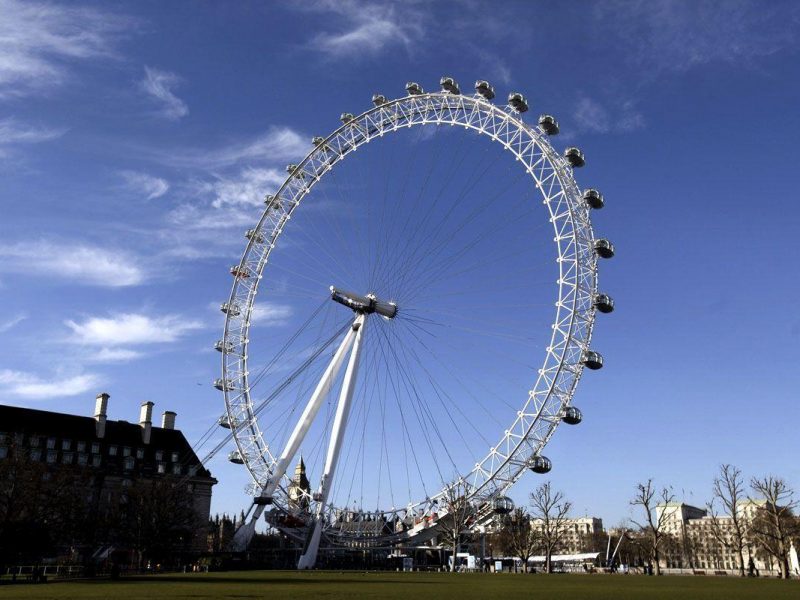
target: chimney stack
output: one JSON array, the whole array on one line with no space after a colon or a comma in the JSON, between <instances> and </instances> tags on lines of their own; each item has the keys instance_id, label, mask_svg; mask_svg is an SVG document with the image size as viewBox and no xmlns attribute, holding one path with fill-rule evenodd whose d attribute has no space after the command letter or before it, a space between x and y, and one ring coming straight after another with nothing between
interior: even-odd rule
<instances>
[{"instance_id":1,"label":"chimney stack","mask_svg":"<svg viewBox=\"0 0 800 600\"><path fill-rule=\"evenodd\" d=\"M171 429L169 430L175 429L175 425L176 413L172 411L165 411L162 416L162 428L165 429Z\"/></svg>"},{"instance_id":2,"label":"chimney stack","mask_svg":"<svg viewBox=\"0 0 800 600\"><path fill-rule=\"evenodd\" d=\"M150 442L152 423L152 410L155 403L148 401L141 404L140 419L139 425L142 429L142 438L144 444L149 444Z\"/></svg>"},{"instance_id":3,"label":"chimney stack","mask_svg":"<svg viewBox=\"0 0 800 600\"><path fill-rule=\"evenodd\" d=\"M105 434L105 429L107 417L107 408L110 395L104 392L97 395L96 398L96 405L94 417L96 421L96 436L99 438L103 438Z\"/></svg>"}]
</instances>

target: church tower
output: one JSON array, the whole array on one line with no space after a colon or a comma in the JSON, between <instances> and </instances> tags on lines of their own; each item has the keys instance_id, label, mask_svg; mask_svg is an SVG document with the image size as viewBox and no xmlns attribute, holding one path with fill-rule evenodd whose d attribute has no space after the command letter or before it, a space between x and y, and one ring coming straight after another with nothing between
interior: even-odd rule
<instances>
[{"instance_id":1,"label":"church tower","mask_svg":"<svg viewBox=\"0 0 800 600\"><path fill-rule=\"evenodd\" d=\"M306 474L306 468L302 456L301 456L295 470L294 476L288 488L289 506L295 510L302 512L307 512L309 507L310 484Z\"/></svg>"}]
</instances>

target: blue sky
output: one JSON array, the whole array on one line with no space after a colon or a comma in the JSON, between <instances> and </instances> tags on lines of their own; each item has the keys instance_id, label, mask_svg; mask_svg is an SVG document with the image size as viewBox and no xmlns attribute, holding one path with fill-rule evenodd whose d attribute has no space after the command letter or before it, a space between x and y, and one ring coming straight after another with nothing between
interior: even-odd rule
<instances>
[{"instance_id":1,"label":"blue sky","mask_svg":"<svg viewBox=\"0 0 800 600\"><path fill-rule=\"evenodd\" d=\"M258 220L263 195L279 186L285 164L299 160L310 148L309 138L335 129L340 113L365 111L374 92L397 97L410 79L434 90L441 75L451 75L468 91L476 78L492 81L500 97L516 89L528 95L534 113L556 114L563 131L554 144L581 146L589 163L576 174L580 185L602 189L608 206L594 215L597 232L615 241L619 255L601 266L601 287L617 299L618 311L599 320L593 345L607 358L604 370L584 376L575 400L586 416L580 427L561 427L545 452L556 464L550 479L572 499L578 515L588 511L613 525L630 515L627 503L636 482L651 476L689 502L704 504L718 463L733 462L751 476L774 472L798 488L798 314L796 172L798 160L798 8L791 3L626 2L386 3L331 2L281 3L47 3L0 0L0 295L4 312L0 318L0 396L2 402L90 415L97 391L111 393L110 417L135 421L141 401L154 400L157 411L174 410L188 439L196 440L222 410L220 394L208 383L218 375L219 356L211 348L223 325L217 308L231 286L227 270L244 248L243 232ZM285 338L317 304L288 293L265 301L256 330L265 360L272 342ZM501 396L520 378L497 344L443 355L467 369L470 359L486 367L486 379ZM237 511L244 501L245 473L220 459L210 465L219 480L213 510ZM391 153L365 156L359 168L370 175L354 198L387 183L380 175L390 163L422 173L420 164L393 162L408 138ZM503 327L538 326L541 311L504 315ZM334 203L308 215L307 233L327 225ZM431 160L452 144L451 135L420 143ZM309 266L287 243L286 272L297 274ZM498 261L490 273L514 281L515 261ZM532 474L516 485L513 496L520 502L538 481ZM507 175L500 169L480 184L490 187ZM546 305L554 290L532 287ZM480 423L476 407L467 400L463 409ZM456 176L466 182L470 171L462 165ZM338 211L343 223L354 215Z\"/></svg>"}]
</instances>

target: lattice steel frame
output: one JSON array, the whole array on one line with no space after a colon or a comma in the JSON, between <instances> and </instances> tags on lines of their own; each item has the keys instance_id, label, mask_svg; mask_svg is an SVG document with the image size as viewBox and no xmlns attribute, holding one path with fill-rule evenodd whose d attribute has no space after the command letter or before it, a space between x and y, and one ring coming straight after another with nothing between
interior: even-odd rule
<instances>
[{"instance_id":1,"label":"lattice steel frame","mask_svg":"<svg viewBox=\"0 0 800 600\"><path fill-rule=\"evenodd\" d=\"M584 367L582 357L589 348L595 316L593 300L597 292L597 256L593 249L594 238L589 212L568 162L554 150L545 134L525 121L511 106L499 107L478 95L470 96L438 92L402 97L364 112L331 133L302 160L282 184L254 229L247 232L248 244L237 269L232 269L234 280L226 312L222 357L222 381L227 414L238 449L258 488L268 479L276 459L260 431L249 389L247 359L250 319L263 272L280 235L303 198L334 165L362 145L401 128L422 125L458 125L487 136L511 152L533 180L549 212L558 251L558 299L552 337L536 381L516 419L497 444L462 479L476 504L506 492L524 473L532 457L539 455L559 424L565 408L569 406ZM408 505L407 509L422 509L426 514L444 513L438 503L446 493L444 489L435 496ZM286 508L286 490L281 485L274 496L276 506ZM335 508L327 507L331 523Z\"/></svg>"}]
</instances>

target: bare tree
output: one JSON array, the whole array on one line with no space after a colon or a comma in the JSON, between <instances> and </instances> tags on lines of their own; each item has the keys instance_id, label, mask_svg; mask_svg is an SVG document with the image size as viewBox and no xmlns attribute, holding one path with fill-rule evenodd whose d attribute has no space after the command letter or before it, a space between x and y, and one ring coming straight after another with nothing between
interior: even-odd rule
<instances>
[{"instance_id":1,"label":"bare tree","mask_svg":"<svg viewBox=\"0 0 800 600\"><path fill-rule=\"evenodd\" d=\"M657 506L662 505L667 505L673 502L675 497L673 493L666 487L657 495L652 479L648 479L646 483L637 483L635 496L630 502L631 506L640 506L644 513L644 522L633 521L643 532L648 543L648 551L650 563L654 568L656 575L660 575L660 549L666 537L665 527L669 514L668 510L658 511Z\"/></svg>"},{"instance_id":2,"label":"bare tree","mask_svg":"<svg viewBox=\"0 0 800 600\"><path fill-rule=\"evenodd\" d=\"M757 509L751 524L751 532L754 540L763 550L777 561L780 569L780 577L788 579L790 575L789 564L789 554L792 536L797 533L797 522L793 515L793 511L798 505L798 501L794 499L794 492L783 479L777 477L769 476L761 479L753 478L750 483L752 490L764 500L763 505Z\"/></svg>"},{"instance_id":3,"label":"bare tree","mask_svg":"<svg viewBox=\"0 0 800 600\"><path fill-rule=\"evenodd\" d=\"M736 552L738 559L738 565L740 576L745 577L745 567L744 550L746 546L746 538L748 521L742 510L743 502L746 498L745 493L745 486L740 469L730 464L723 464L720 468L720 474L713 479L713 499L708 505L708 509L711 520L711 532L715 539L723 546ZM723 523L716 507L718 501L728 524Z\"/></svg>"},{"instance_id":4,"label":"bare tree","mask_svg":"<svg viewBox=\"0 0 800 600\"><path fill-rule=\"evenodd\" d=\"M522 560L524 573L528 571L528 562L541 544L541 536L538 530L531 524L531 515L522 507L515 509L511 514L507 515L499 532L498 541L504 552Z\"/></svg>"},{"instance_id":5,"label":"bare tree","mask_svg":"<svg viewBox=\"0 0 800 600\"><path fill-rule=\"evenodd\" d=\"M566 532L567 516L572 506L566 499L563 493L559 491L553 492L550 482L546 482L534 490L530 496L530 501L535 525L539 530L541 541L541 546L545 554L545 571L550 574L552 570L551 558L555 550L562 542Z\"/></svg>"},{"instance_id":6,"label":"bare tree","mask_svg":"<svg viewBox=\"0 0 800 600\"><path fill-rule=\"evenodd\" d=\"M456 565L456 556L460 548L465 531L469 529L475 518L474 506L468 501L468 493L469 489L467 483L460 479L448 487L442 499L446 513L438 519L438 523L446 545L453 549L453 560L450 571L455 571Z\"/></svg>"},{"instance_id":7,"label":"bare tree","mask_svg":"<svg viewBox=\"0 0 800 600\"><path fill-rule=\"evenodd\" d=\"M127 488L120 496L119 514L121 529L121 536L137 553L140 569L145 559L160 561L166 559L171 553L188 549L193 531L197 528L197 515L191 504L191 497L183 486L177 484L169 478L149 482L141 481Z\"/></svg>"}]
</instances>

